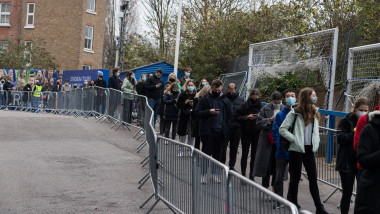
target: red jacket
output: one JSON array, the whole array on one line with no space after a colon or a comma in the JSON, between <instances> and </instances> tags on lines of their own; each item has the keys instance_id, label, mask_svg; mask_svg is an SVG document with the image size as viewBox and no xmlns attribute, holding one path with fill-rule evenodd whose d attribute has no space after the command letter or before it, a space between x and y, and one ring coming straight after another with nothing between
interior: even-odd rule
<instances>
[{"instance_id":1,"label":"red jacket","mask_svg":"<svg viewBox=\"0 0 380 214\"><path fill-rule=\"evenodd\" d=\"M358 145L361 132L364 127L369 121L367 121L367 115L364 115L360 117L357 123L355 132L354 137L354 151L357 152ZM380 106L376 106L374 110L374 112L370 113L369 117L370 121L372 117L373 118L375 114L380 114L380 111L378 111ZM357 167L359 170L363 170L358 161L357 166Z\"/></svg>"}]
</instances>

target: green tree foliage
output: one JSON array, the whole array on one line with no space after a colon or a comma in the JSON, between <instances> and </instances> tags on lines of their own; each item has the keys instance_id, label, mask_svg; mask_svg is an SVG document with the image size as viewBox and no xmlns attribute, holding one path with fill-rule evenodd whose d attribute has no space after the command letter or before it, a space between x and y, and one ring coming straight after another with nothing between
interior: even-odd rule
<instances>
[{"instance_id":1,"label":"green tree foliage","mask_svg":"<svg viewBox=\"0 0 380 214\"><path fill-rule=\"evenodd\" d=\"M0 52L0 67L5 68L30 69L45 69L54 70L60 67L55 62L55 58L43 47L45 43L41 40L38 41L32 42L30 46L28 45L18 44L14 43L10 43L8 51Z\"/></svg>"}]
</instances>

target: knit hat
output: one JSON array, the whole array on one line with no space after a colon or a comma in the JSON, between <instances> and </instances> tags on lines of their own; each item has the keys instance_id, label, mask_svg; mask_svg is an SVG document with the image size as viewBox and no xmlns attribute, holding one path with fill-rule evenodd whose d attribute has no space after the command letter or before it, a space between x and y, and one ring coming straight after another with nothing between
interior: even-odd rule
<instances>
[{"instance_id":1,"label":"knit hat","mask_svg":"<svg viewBox=\"0 0 380 214\"><path fill-rule=\"evenodd\" d=\"M103 75L103 72L102 71L98 71L97 74L99 76Z\"/></svg>"}]
</instances>

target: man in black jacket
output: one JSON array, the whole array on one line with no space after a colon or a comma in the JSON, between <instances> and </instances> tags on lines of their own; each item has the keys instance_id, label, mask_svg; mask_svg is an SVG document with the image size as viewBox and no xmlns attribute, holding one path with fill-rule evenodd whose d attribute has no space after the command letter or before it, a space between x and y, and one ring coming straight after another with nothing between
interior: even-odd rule
<instances>
[{"instance_id":1,"label":"man in black jacket","mask_svg":"<svg viewBox=\"0 0 380 214\"><path fill-rule=\"evenodd\" d=\"M211 156L216 160L220 161L221 157L222 147L224 140L228 135L229 124L232 120L232 107L230 101L223 95L222 91L223 87L223 83L219 80L214 80L211 85L211 89L208 94L201 98L196 108L196 113L200 120L200 132L201 140L203 145L201 150L206 154ZM207 183L208 178L205 175L207 171L207 165L206 162L202 168L202 172L201 183ZM212 174L214 174L212 178L214 182L219 183L220 181L215 174L215 168L212 169Z\"/></svg>"},{"instance_id":2,"label":"man in black jacket","mask_svg":"<svg viewBox=\"0 0 380 214\"><path fill-rule=\"evenodd\" d=\"M241 136L240 124L241 123L236 120L234 118L229 126L229 133L226 137L222 148L221 162L224 164L226 161L226 155L227 151L228 143L230 143L230 155L229 164L230 170L234 170L238 148ZM239 107L244 101L245 100L241 97L240 97L236 90L236 86L233 82L228 85L226 97L229 99L232 105L233 115Z\"/></svg>"},{"instance_id":3,"label":"man in black jacket","mask_svg":"<svg viewBox=\"0 0 380 214\"><path fill-rule=\"evenodd\" d=\"M95 82L96 94L96 101L95 105L96 109L97 112L103 114L105 113L106 101L106 95L105 91L107 86L106 87L106 82L103 78L103 72L99 71L98 72L98 77ZM101 105L101 109L100 107Z\"/></svg>"},{"instance_id":4,"label":"man in black jacket","mask_svg":"<svg viewBox=\"0 0 380 214\"><path fill-rule=\"evenodd\" d=\"M146 83L146 89L148 101L149 106L153 109L154 113L154 116L153 127L155 127L157 116L159 109L161 101L161 91L163 88L163 84L162 75L163 71L159 68L154 75L148 78L147 82Z\"/></svg>"}]
</instances>

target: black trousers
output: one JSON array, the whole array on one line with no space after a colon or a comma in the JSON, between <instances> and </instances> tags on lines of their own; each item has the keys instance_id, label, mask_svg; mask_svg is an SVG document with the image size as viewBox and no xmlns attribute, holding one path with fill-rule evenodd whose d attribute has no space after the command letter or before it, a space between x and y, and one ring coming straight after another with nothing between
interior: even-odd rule
<instances>
[{"instance_id":1,"label":"black trousers","mask_svg":"<svg viewBox=\"0 0 380 214\"><path fill-rule=\"evenodd\" d=\"M268 188L271 183L271 186L273 186L275 185L276 167L276 160L275 156L276 152L276 146L274 145L272 145L272 150L270 156L269 162L268 165L267 173L262 179L262 186L266 188ZM272 175L272 180L270 184L270 179L270 178Z\"/></svg>"},{"instance_id":2,"label":"black trousers","mask_svg":"<svg viewBox=\"0 0 380 214\"><path fill-rule=\"evenodd\" d=\"M195 143L194 148L198 149L199 151L200 149L201 138L202 137L198 136L196 137L195 138Z\"/></svg>"},{"instance_id":3,"label":"black trousers","mask_svg":"<svg viewBox=\"0 0 380 214\"><path fill-rule=\"evenodd\" d=\"M170 129L172 126L172 139L175 139L176 137L177 129L177 125L178 121L174 120L165 120L165 137L168 138L169 138Z\"/></svg>"},{"instance_id":4,"label":"black trousers","mask_svg":"<svg viewBox=\"0 0 380 214\"><path fill-rule=\"evenodd\" d=\"M123 112L123 121L130 124L132 123L132 108L133 100L128 99L124 98L123 100L124 104L122 105L124 105Z\"/></svg>"},{"instance_id":5,"label":"black trousers","mask_svg":"<svg viewBox=\"0 0 380 214\"><path fill-rule=\"evenodd\" d=\"M257 147L259 139L259 133L255 134L250 134L242 133L241 141L242 145L242 150L241 165L242 175L245 176L246 174L247 161L250 147L251 148L251 152L250 171L250 177L253 177L252 173L253 173L254 164Z\"/></svg>"},{"instance_id":6,"label":"black trousers","mask_svg":"<svg viewBox=\"0 0 380 214\"><path fill-rule=\"evenodd\" d=\"M160 115L160 122L159 126L160 134L161 135L163 136L165 132L165 120L163 115Z\"/></svg>"},{"instance_id":7,"label":"black trousers","mask_svg":"<svg viewBox=\"0 0 380 214\"><path fill-rule=\"evenodd\" d=\"M339 172L341 179L343 192L341 200L340 205L341 214L348 214L349 212L350 205L352 193L353 191L353 187L357 173L357 169L355 169L349 168L351 169L347 172Z\"/></svg>"},{"instance_id":8,"label":"black trousers","mask_svg":"<svg viewBox=\"0 0 380 214\"><path fill-rule=\"evenodd\" d=\"M241 132L240 128L233 128L232 130L231 128L227 137L224 142L222 149L221 160L221 161L224 165L226 162L227 151L228 143L230 144L230 151L229 166L232 170L234 168L236 161L237 153L240 140L241 136Z\"/></svg>"},{"instance_id":9,"label":"black trousers","mask_svg":"<svg viewBox=\"0 0 380 214\"><path fill-rule=\"evenodd\" d=\"M317 181L317 177L316 164L314 154L312 150L312 146L305 146L305 153L301 153L293 151L289 151L289 166L290 178L288 194L288 200L292 202L297 205L298 203L298 187L301 176L302 164L303 164L307 173L308 178L309 182L309 189L315 205L317 209L322 209L323 206L320 199L319 191Z\"/></svg>"},{"instance_id":10,"label":"black trousers","mask_svg":"<svg viewBox=\"0 0 380 214\"><path fill-rule=\"evenodd\" d=\"M283 197L283 184L286 168L288 164L289 161L287 160L280 159L276 159L276 176L274 186L274 192L280 196Z\"/></svg>"},{"instance_id":11,"label":"black trousers","mask_svg":"<svg viewBox=\"0 0 380 214\"><path fill-rule=\"evenodd\" d=\"M202 146L202 152L214 158L215 160L220 161L222 148L222 144L224 139L224 136L222 131L219 132L213 131L208 135L203 135L201 136ZM202 175L206 174L208 165L208 161L204 161L202 169ZM212 173L215 173L216 169L212 169Z\"/></svg>"}]
</instances>

